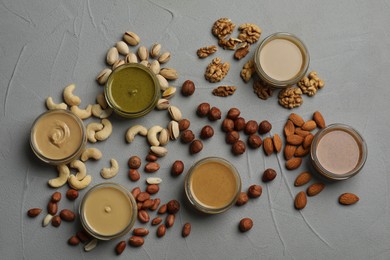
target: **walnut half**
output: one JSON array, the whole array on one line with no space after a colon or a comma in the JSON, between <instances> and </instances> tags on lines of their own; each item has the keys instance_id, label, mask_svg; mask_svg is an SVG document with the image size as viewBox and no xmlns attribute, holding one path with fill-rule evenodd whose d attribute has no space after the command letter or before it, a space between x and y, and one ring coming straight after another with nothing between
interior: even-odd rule
<instances>
[{"instance_id":1,"label":"walnut half","mask_svg":"<svg viewBox=\"0 0 390 260\"><path fill-rule=\"evenodd\" d=\"M279 98L279 104L284 107L287 108L291 109L297 107L299 107L303 102L302 96L302 92L300 88L296 87L290 87L280 91L278 96Z\"/></svg>"},{"instance_id":2,"label":"walnut half","mask_svg":"<svg viewBox=\"0 0 390 260\"><path fill-rule=\"evenodd\" d=\"M227 74L230 68L230 63L227 62L223 63L222 64L221 58L214 58L211 63L207 66L205 74L206 81L207 80L212 83L218 82L222 80Z\"/></svg>"},{"instance_id":3,"label":"walnut half","mask_svg":"<svg viewBox=\"0 0 390 260\"><path fill-rule=\"evenodd\" d=\"M224 85L226 86L220 86L216 88L212 91L212 94L216 96L227 97L225 96L233 95L236 90L236 87L234 86L228 86Z\"/></svg>"},{"instance_id":4,"label":"walnut half","mask_svg":"<svg viewBox=\"0 0 390 260\"><path fill-rule=\"evenodd\" d=\"M209 46L203 47L197 50L197 54L199 58L205 58L214 53L217 51L217 46L213 45Z\"/></svg>"},{"instance_id":5,"label":"walnut half","mask_svg":"<svg viewBox=\"0 0 390 260\"><path fill-rule=\"evenodd\" d=\"M251 44L255 43L259 40L262 31L260 27L254 24L248 23L246 23L239 26L240 33L238 37L241 40L247 42Z\"/></svg>"},{"instance_id":6,"label":"walnut half","mask_svg":"<svg viewBox=\"0 0 390 260\"><path fill-rule=\"evenodd\" d=\"M212 30L212 34L215 36L219 39L223 39L224 38L232 33L235 27L235 24L228 18L219 18L213 25Z\"/></svg>"}]
</instances>

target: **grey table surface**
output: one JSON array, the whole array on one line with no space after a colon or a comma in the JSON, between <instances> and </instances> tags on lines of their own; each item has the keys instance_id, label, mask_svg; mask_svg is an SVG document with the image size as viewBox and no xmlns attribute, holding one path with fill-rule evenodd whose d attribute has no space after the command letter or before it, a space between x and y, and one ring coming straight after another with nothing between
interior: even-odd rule
<instances>
[{"instance_id":1,"label":"grey table surface","mask_svg":"<svg viewBox=\"0 0 390 260\"><path fill-rule=\"evenodd\" d=\"M53 1L1 0L0 5L0 150L0 206L0 247L1 259L220 259L390 259L389 133L390 93L389 89L390 57L390 1L156 1ZM62 223L59 228L40 226L44 213L35 219L26 217L27 209L34 207L45 208L53 189L47 186L47 181L56 176L55 168L41 163L33 154L29 146L29 133L33 120L46 109L44 103L48 95L59 101L64 87L73 82L77 87L75 93L82 98L82 106L95 102L95 96L103 90L95 81L98 72L106 66L104 62L106 51L117 42L125 31L134 31L141 36L141 45L150 46L156 41L173 54L167 66L176 68L181 76L172 85L179 87L185 79L193 80L197 87L195 94L188 99L178 94L170 101L182 109L184 117L191 119L191 128L197 135L203 125L210 124L215 128L215 136L206 142L202 152L192 156L188 153L188 146L173 141L168 144L169 155L160 160L161 168L156 175L164 179L158 196L165 202L174 198L183 201L183 175L176 178L170 177L169 170L173 160L182 160L187 168L198 159L208 156L219 156L229 159L240 171L244 189L255 183L263 185L263 195L240 208L234 207L224 214L208 217L201 216L184 206L178 215L175 224L161 240L155 236L155 228L147 225L151 231L142 248L127 248L120 257L115 257L114 248L117 242L130 236L99 244L95 250L86 253L81 246L73 247L67 245L67 239L80 228L80 223ZM351 125L363 135L368 145L368 159L362 172L350 180L328 184L321 194L309 199L307 207L301 211L294 210L293 202L294 195L307 187L295 188L292 182L301 171L312 170L307 161L297 170L286 171L282 154L266 157L261 150L248 150L243 156L233 157L220 129L220 121L212 123L195 115L195 107L202 102L208 102L226 112L231 107L239 107L245 119L268 120L274 125L271 133L282 134L282 127L290 112L296 112L308 120L316 109L322 112L328 124L337 122ZM211 84L204 79L204 71L211 58L199 60L195 51L200 47L218 43L210 31L213 22L221 17L229 17L237 25L248 22L257 24L263 29L262 38L275 32L284 31L296 34L307 44L311 57L311 68L326 80L326 87L311 98L305 96L303 106L293 110L283 109L277 102L277 92L265 102L253 94L251 83L245 84L238 74L249 56L238 62L232 58L233 52L221 49L213 56L231 62L230 72L221 83ZM92 145L104 152L101 161L87 163L88 172L93 176L93 185L104 181L99 174L100 169L109 165L110 157L118 160L121 170L113 180L131 189L136 186L144 187L143 181L148 175L143 173L140 182L132 183L127 176L127 159L132 155L146 156L148 148L146 142L140 138L130 145L123 140L127 128L135 124L141 124L149 127L157 124L166 125L169 119L166 111L155 111L138 120L128 120L112 117L114 132L108 140ZM221 84L238 86L236 93L227 99L211 96L211 90ZM355 206L343 207L337 203L338 196L345 192L353 192L361 198ZM270 166L279 172L273 183L265 184L260 181L260 173ZM255 223L253 229L243 234L238 231L237 224L242 217L251 217ZM184 222L192 222L192 234L184 240L181 236L181 228ZM73 203L64 198L59 207L77 210L80 199ZM64 186L58 189L63 194L68 188Z\"/></svg>"}]
</instances>

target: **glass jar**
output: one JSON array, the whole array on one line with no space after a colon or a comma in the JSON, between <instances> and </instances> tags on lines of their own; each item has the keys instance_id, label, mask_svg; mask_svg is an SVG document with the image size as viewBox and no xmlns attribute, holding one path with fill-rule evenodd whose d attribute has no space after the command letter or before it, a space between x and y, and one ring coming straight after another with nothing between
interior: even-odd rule
<instances>
[{"instance_id":1,"label":"glass jar","mask_svg":"<svg viewBox=\"0 0 390 260\"><path fill-rule=\"evenodd\" d=\"M317 132L312 142L310 152L312 164L319 174L329 180L344 180L352 177L358 173L361 170L365 163L367 158L367 146L362 136L353 128L347 125L337 123L326 127Z\"/></svg>"},{"instance_id":2,"label":"glass jar","mask_svg":"<svg viewBox=\"0 0 390 260\"><path fill-rule=\"evenodd\" d=\"M126 118L136 118L141 117L153 110L160 97L160 86L157 78L151 70L143 65L135 63L131 64L125 64L120 66L113 71L109 77L105 86L104 91L108 105L119 115Z\"/></svg>"},{"instance_id":3,"label":"glass jar","mask_svg":"<svg viewBox=\"0 0 390 260\"><path fill-rule=\"evenodd\" d=\"M80 220L82 225L87 232L94 237L101 240L110 240L127 234L133 226L137 217L137 204L131 192L121 185L111 182L106 182L94 186L85 194L80 204L79 211Z\"/></svg>"},{"instance_id":4,"label":"glass jar","mask_svg":"<svg viewBox=\"0 0 390 260\"><path fill-rule=\"evenodd\" d=\"M70 111L59 109L52 110L49 110L39 116L33 123L30 134L30 145L35 155L44 162L54 165L65 164L70 162L81 155L84 149L87 141L85 126L80 118Z\"/></svg>"},{"instance_id":5,"label":"glass jar","mask_svg":"<svg viewBox=\"0 0 390 260\"><path fill-rule=\"evenodd\" d=\"M241 191L241 179L239 173L233 165L225 159L217 157L207 157L196 162L189 170L185 178L184 186L187 199L194 208L204 213L211 214L215 214L224 212L234 205Z\"/></svg>"},{"instance_id":6,"label":"glass jar","mask_svg":"<svg viewBox=\"0 0 390 260\"><path fill-rule=\"evenodd\" d=\"M255 68L258 75L265 84L277 88L286 88L295 84L304 77L308 69L310 61L309 53L303 42L297 37L292 34L283 32L279 32L271 35L264 39L258 46L255 51L254 58Z\"/></svg>"}]
</instances>

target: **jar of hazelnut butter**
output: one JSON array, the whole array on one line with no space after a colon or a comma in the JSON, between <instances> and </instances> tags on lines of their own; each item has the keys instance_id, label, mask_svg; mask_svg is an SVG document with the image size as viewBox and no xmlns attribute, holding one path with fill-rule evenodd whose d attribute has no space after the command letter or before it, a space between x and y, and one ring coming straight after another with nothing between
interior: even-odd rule
<instances>
[{"instance_id":1,"label":"jar of hazelnut butter","mask_svg":"<svg viewBox=\"0 0 390 260\"><path fill-rule=\"evenodd\" d=\"M119 115L126 118L136 118L141 117L153 110L160 96L160 86L157 78L151 70L143 65L135 63L121 65L111 73L104 88L104 92L108 105Z\"/></svg>"},{"instance_id":2,"label":"jar of hazelnut butter","mask_svg":"<svg viewBox=\"0 0 390 260\"><path fill-rule=\"evenodd\" d=\"M311 162L318 173L327 179L332 180L344 180L352 177L358 173L363 167L367 158L367 146L362 136L354 129L350 126L337 123L339 124L332 124L324 128L317 132L312 142L310 154L311 154Z\"/></svg>"},{"instance_id":3,"label":"jar of hazelnut butter","mask_svg":"<svg viewBox=\"0 0 390 260\"><path fill-rule=\"evenodd\" d=\"M79 156L84 149L87 141L85 128L83 122L73 113L71 111L59 109L53 109L55 110L50 110L42 114L35 120L31 129L30 138L30 146L38 158L47 163L54 165L65 164L70 162Z\"/></svg>"},{"instance_id":4,"label":"jar of hazelnut butter","mask_svg":"<svg viewBox=\"0 0 390 260\"><path fill-rule=\"evenodd\" d=\"M106 182L94 186L85 194L80 204L79 211L80 220L82 225L87 232L94 237L101 240L110 240L124 235L130 231L134 224L137 217L137 207L136 202L131 192L121 185L111 182Z\"/></svg>"},{"instance_id":5,"label":"jar of hazelnut butter","mask_svg":"<svg viewBox=\"0 0 390 260\"><path fill-rule=\"evenodd\" d=\"M303 78L308 69L310 60L308 51L304 43L297 37L292 34L283 32L279 32L271 35L264 39L257 47L254 56L255 69L258 75L263 82L271 87L280 88L286 88L293 85Z\"/></svg>"},{"instance_id":6,"label":"jar of hazelnut butter","mask_svg":"<svg viewBox=\"0 0 390 260\"><path fill-rule=\"evenodd\" d=\"M224 159L217 157L207 157L196 162L189 170L185 178L185 193L189 202L193 207L201 212L209 214L215 214L224 212L234 205L241 191L241 179L239 174L235 167L231 163Z\"/></svg>"}]
</instances>

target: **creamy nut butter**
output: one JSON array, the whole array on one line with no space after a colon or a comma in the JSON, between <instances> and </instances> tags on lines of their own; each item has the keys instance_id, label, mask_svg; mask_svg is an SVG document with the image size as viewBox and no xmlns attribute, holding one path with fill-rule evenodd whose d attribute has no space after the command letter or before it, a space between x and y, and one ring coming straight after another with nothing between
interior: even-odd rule
<instances>
[{"instance_id":1,"label":"creamy nut butter","mask_svg":"<svg viewBox=\"0 0 390 260\"><path fill-rule=\"evenodd\" d=\"M261 44L257 47L254 58L256 70L261 79L266 83L274 87L283 88L293 85L301 79L305 74L309 65L309 54L304 44L294 35L286 33L276 33L263 40Z\"/></svg>"},{"instance_id":2,"label":"creamy nut butter","mask_svg":"<svg viewBox=\"0 0 390 260\"><path fill-rule=\"evenodd\" d=\"M112 107L116 113L124 117L131 118L140 117L150 112L155 107L156 103L160 96L160 89L157 77L152 73L150 69L140 64L134 64L126 64L119 67L111 74L107 82L104 90L107 101L110 107Z\"/></svg>"},{"instance_id":3,"label":"creamy nut butter","mask_svg":"<svg viewBox=\"0 0 390 260\"><path fill-rule=\"evenodd\" d=\"M192 205L199 210L203 212L212 214L224 212L234 204L241 190L241 182L240 177L236 169L227 161L221 158L213 157L209 157L199 161L191 167L186 176L185 183L185 190L187 197Z\"/></svg>"},{"instance_id":4,"label":"creamy nut butter","mask_svg":"<svg viewBox=\"0 0 390 260\"><path fill-rule=\"evenodd\" d=\"M317 133L312 143L311 150L311 155L313 164L320 174L329 179L338 180L348 179L358 173L365 163L367 155L367 147L361 135L354 129L348 126L340 124L333 124L323 129Z\"/></svg>"},{"instance_id":5,"label":"creamy nut butter","mask_svg":"<svg viewBox=\"0 0 390 260\"><path fill-rule=\"evenodd\" d=\"M81 222L86 231L96 238L103 240L107 240L121 236L127 233L133 227L137 213L136 203L131 193L119 184L111 183L103 183L95 186L86 193L80 205L80 216Z\"/></svg>"},{"instance_id":6,"label":"creamy nut butter","mask_svg":"<svg viewBox=\"0 0 390 260\"><path fill-rule=\"evenodd\" d=\"M30 143L35 154L42 160L51 164L57 164L68 163L80 155L86 144L86 139L85 128L81 120L76 115L69 111L68 110L57 110L50 110L40 115L35 121L31 130Z\"/></svg>"}]
</instances>

